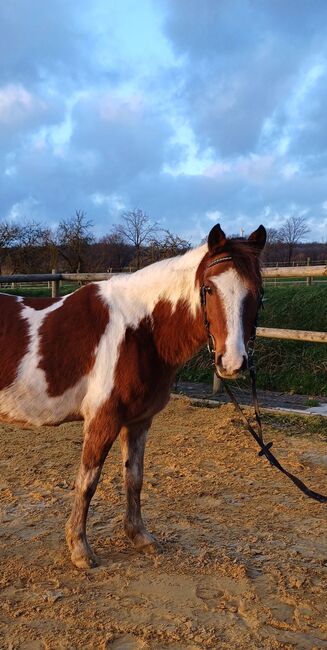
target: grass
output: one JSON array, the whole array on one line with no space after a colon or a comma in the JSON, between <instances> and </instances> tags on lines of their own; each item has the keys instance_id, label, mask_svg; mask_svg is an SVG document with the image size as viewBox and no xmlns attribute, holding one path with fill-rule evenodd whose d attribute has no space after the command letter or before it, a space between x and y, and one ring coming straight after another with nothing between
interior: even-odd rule
<instances>
[{"instance_id":1,"label":"grass","mask_svg":"<svg viewBox=\"0 0 327 650\"><path fill-rule=\"evenodd\" d=\"M27 297L51 297L51 288L44 286L35 286L31 287L27 285L15 289L9 288L1 288L0 291L7 294L16 295ZM77 282L72 284L65 284L60 287L60 295L66 295L72 292L78 288Z\"/></svg>"},{"instance_id":2,"label":"grass","mask_svg":"<svg viewBox=\"0 0 327 650\"><path fill-rule=\"evenodd\" d=\"M265 437L267 440L267 434L275 432L280 432L288 436L294 436L301 435L312 436L310 435L318 436L327 442L327 418L322 416L305 416L289 414L272 414L264 413L262 416L262 420L265 426Z\"/></svg>"}]
</instances>

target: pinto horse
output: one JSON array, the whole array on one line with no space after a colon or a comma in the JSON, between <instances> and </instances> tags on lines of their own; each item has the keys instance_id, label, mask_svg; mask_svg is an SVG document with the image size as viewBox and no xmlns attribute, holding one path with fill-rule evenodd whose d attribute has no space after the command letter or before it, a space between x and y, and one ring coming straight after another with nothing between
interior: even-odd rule
<instances>
[{"instance_id":1,"label":"pinto horse","mask_svg":"<svg viewBox=\"0 0 327 650\"><path fill-rule=\"evenodd\" d=\"M120 436L127 501L124 529L137 548L146 551L154 550L157 542L145 528L141 515L140 496L143 478L143 460L147 434L153 418L168 402L172 383L178 367L182 365L206 343L207 335L200 295L202 287L206 292L206 317L214 341L216 369L223 378L234 378L247 367L247 345L260 303L261 278L259 257L267 237L262 225L246 240L226 237L218 224L210 232L207 243L180 256L153 264L130 275L118 275L107 281L88 284L70 295L58 299L38 298L31 299L0 294L0 420L27 425L53 425L72 420L84 419L84 440L81 461L75 483L75 497L71 515L66 527L66 536L73 564L84 568L96 565L97 561L87 541L86 523L89 504L95 492L103 464L115 439Z\"/></svg>"}]
</instances>

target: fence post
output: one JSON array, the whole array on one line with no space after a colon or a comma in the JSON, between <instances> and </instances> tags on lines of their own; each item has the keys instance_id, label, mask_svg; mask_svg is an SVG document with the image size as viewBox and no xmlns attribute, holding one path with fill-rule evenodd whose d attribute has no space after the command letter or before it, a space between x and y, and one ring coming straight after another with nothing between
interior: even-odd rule
<instances>
[{"instance_id":1,"label":"fence post","mask_svg":"<svg viewBox=\"0 0 327 650\"><path fill-rule=\"evenodd\" d=\"M212 394L221 393L223 392L223 386L221 381L214 372L213 377L213 379Z\"/></svg>"},{"instance_id":2,"label":"fence post","mask_svg":"<svg viewBox=\"0 0 327 650\"><path fill-rule=\"evenodd\" d=\"M306 285L311 285L312 283L312 277L307 277L306 283L308 284ZM307 266L310 266L310 257L308 257L307 260Z\"/></svg>"},{"instance_id":3,"label":"fence post","mask_svg":"<svg viewBox=\"0 0 327 650\"><path fill-rule=\"evenodd\" d=\"M52 298L56 298L59 297L59 281L56 280L51 282L52 292ZM53 275L57 274L57 270L56 269L52 269L52 273Z\"/></svg>"}]
</instances>

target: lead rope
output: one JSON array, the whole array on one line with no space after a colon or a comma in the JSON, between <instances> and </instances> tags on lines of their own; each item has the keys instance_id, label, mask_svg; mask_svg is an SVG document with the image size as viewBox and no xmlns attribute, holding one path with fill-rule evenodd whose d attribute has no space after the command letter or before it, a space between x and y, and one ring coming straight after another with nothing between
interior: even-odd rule
<instances>
[{"instance_id":1,"label":"lead rope","mask_svg":"<svg viewBox=\"0 0 327 650\"><path fill-rule=\"evenodd\" d=\"M254 429L238 403L233 393L225 380L219 376L215 367L215 374L221 380L226 391L236 409L241 416L248 430L259 446L261 451L257 452L259 456L265 456L273 467L275 467L290 479L296 486L300 490L307 496L321 503L327 503L327 496L321 494L312 490L302 481L300 479L284 468L278 460L270 450L272 446L272 442L265 444L262 436L262 432L260 412L256 413L256 418L258 423L259 435Z\"/></svg>"},{"instance_id":2,"label":"lead rope","mask_svg":"<svg viewBox=\"0 0 327 650\"><path fill-rule=\"evenodd\" d=\"M271 451L272 442L265 443L263 439L261 415L257 396L256 383L256 373L254 361L254 346L256 335L256 324L255 322L248 346L248 353L249 367L252 390L252 396L256 420L258 428L258 432L254 429L237 401L227 382L218 374L215 363L215 343L213 335L210 332L210 324L207 318L206 307L206 295L207 287L201 286L201 303L204 314L204 322L207 333L208 339L207 347L212 360L213 369L218 379L222 381L224 388L235 408L240 415L248 430L259 446L258 457L265 456L272 466L276 468L291 480L300 491L310 498L322 503L327 503L327 496L321 494L312 490L301 480L283 467Z\"/></svg>"}]
</instances>

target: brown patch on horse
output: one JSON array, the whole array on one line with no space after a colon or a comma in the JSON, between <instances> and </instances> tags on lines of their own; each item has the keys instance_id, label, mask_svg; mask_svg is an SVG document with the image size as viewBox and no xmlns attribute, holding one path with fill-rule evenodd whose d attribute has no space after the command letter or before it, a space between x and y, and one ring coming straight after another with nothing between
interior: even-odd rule
<instances>
[{"instance_id":1,"label":"brown patch on horse","mask_svg":"<svg viewBox=\"0 0 327 650\"><path fill-rule=\"evenodd\" d=\"M87 470L95 468L102 465L113 443L118 435L122 425L117 412L117 400L112 394L98 409L89 423L85 422L85 435L82 456L82 462Z\"/></svg>"},{"instance_id":2,"label":"brown patch on horse","mask_svg":"<svg viewBox=\"0 0 327 650\"><path fill-rule=\"evenodd\" d=\"M47 315L41 326L39 334L40 338L39 349L41 357L39 366L45 373L48 386L48 394L53 397L61 395L69 388L73 387L81 378L89 373L95 362L95 352L109 321L109 310L98 294L98 286L93 283L82 288L66 298L62 305Z\"/></svg>"},{"instance_id":3,"label":"brown patch on horse","mask_svg":"<svg viewBox=\"0 0 327 650\"><path fill-rule=\"evenodd\" d=\"M259 306L258 297L251 292L247 294L244 301L242 319L243 325L244 339L246 343L248 342L250 337L252 333L253 323L255 323L256 318L258 313Z\"/></svg>"},{"instance_id":4,"label":"brown patch on horse","mask_svg":"<svg viewBox=\"0 0 327 650\"><path fill-rule=\"evenodd\" d=\"M30 298L23 298L22 303L25 306L32 308L36 310L41 310L46 308L56 303L62 299L63 298L39 297L34 297Z\"/></svg>"},{"instance_id":5,"label":"brown patch on horse","mask_svg":"<svg viewBox=\"0 0 327 650\"><path fill-rule=\"evenodd\" d=\"M14 381L17 375L18 366L28 349L29 340L28 323L21 315L23 307L21 302L14 296L4 294L0 294L0 390L10 386Z\"/></svg>"},{"instance_id":6,"label":"brown patch on horse","mask_svg":"<svg viewBox=\"0 0 327 650\"><path fill-rule=\"evenodd\" d=\"M203 317L200 308L197 311L196 315L192 314L188 304L185 300L179 300L174 308L168 300L160 300L156 305L153 311L152 317L153 327L153 335L156 348L161 358L170 365L174 366L178 366L184 363L193 355L195 350L200 349L206 340L206 336L203 324Z\"/></svg>"},{"instance_id":7,"label":"brown patch on horse","mask_svg":"<svg viewBox=\"0 0 327 650\"><path fill-rule=\"evenodd\" d=\"M147 413L148 409L156 413L166 404L166 394L170 389L171 384L177 365L169 364L161 355L156 345L151 318L147 317L142 319L137 328L127 328L124 339L121 345L120 352L115 371L115 383L111 399L116 400L119 419L125 424L146 416L151 417L153 413Z\"/></svg>"}]
</instances>

